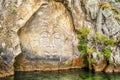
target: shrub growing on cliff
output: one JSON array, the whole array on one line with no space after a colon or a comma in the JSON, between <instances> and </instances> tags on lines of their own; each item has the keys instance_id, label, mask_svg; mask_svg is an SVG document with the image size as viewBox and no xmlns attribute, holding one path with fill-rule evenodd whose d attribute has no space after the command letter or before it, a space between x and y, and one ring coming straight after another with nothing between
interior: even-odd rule
<instances>
[{"instance_id":1,"label":"shrub growing on cliff","mask_svg":"<svg viewBox=\"0 0 120 80\"><path fill-rule=\"evenodd\" d=\"M104 51L104 55L106 58L110 58L112 53L109 47L108 46L104 48L103 53Z\"/></svg>"},{"instance_id":2,"label":"shrub growing on cliff","mask_svg":"<svg viewBox=\"0 0 120 80\"><path fill-rule=\"evenodd\" d=\"M85 27L81 28L77 31L77 36L79 40L78 47L79 50L82 55L86 54L87 52L87 36L89 33L89 29Z\"/></svg>"},{"instance_id":3,"label":"shrub growing on cliff","mask_svg":"<svg viewBox=\"0 0 120 80\"><path fill-rule=\"evenodd\" d=\"M86 54L87 52L87 41L84 39L80 39L80 41L78 45L78 49L82 55Z\"/></svg>"},{"instance_id":4,"label":"shrub growing on cliff","mask_svg":"<svg viewBox=\"0 0 120 80\"><path fill-rule=\"evenodd\" d=\"M10 11L13 13L17 12L17 8L16 7L12 7L11 6Z\"/></svg>"},{"instance_id":5,"label":"shrub growing on cliff","mask_svg":"<svg viewBox=\"0 0 120 80\"><path fill-rule=\"evenodd\" d=\"M102 57L102 53L100 52L98 52L97 55L98 58L101 58Z\"/></svg>"},{"instance_id":6,"label":"shrub growing on cliff","mask_svg":"<svg viewBox=\"0 0 120 80\"><path fill-rule=\"evenodd\" d=\"M106 44L104 45L109 45L113 46L115 44L115 40L111 38L109 38L106 36L97 32L96 35L96 37L95 37L98 42L101 43Z\"/></svg>"},{"instance_id":7,"label":"shrub growing on cliff","mask_svg":"<svg viewBox=\"0 0 120 80\"><path fill-rule=\"evenodd\" d=\"M94 59L89 57L88 59L87 59L89 64L92 64L94 61Z\"/></svg>"},{"instance_id":8,"label":"shrub growing on cliff","mask_svg":"<svg viewBox=\"0 0 120 80\"><path fill-rule=\"evenodd\" d=\"M89 35L90 30L88 28L84 27L82 28L81 28L77 31L77 35L78 39L87 38L88 33Z\"/></svg>"},{"instance_id":9,"label":"shrub growing on cliff","mask_svg":"<svg viewBox=\"0 0 120 80\"><path fill-rule=\"evenodd\" d=\"M94 52L95 51L94 47L89 47L91 48L87 48L87 53L90 54Z\"/></svg>"},{"instance_id":10,"label":"shrub growing on cliff","mask_svg":"<svg viewBox=\"0 0 120 80\"><path fill-rule=\"evenodd\" d=\"M103 43L107 40L107 37L104 35L103 35L98 32L97 32L95 37L98 42Z\"/></svg>"},{"instance_id":11,"label":"shrub growing on cliff","mask_svg":"<svg viewBox=\"0 0 120 80\"><path fill-rule=\"evenodd\" d=\"M103 53L103 54L107 59L110 58L110 57L112 53L110 47L110 46L114 46L115 42L116 43L114 39L110 38L109 38L106 36L97 32L96 35L95 39L96 39L98 43L101 43L103 47L102 46L102 51L104 52L99 52L101 53L96 56L100 57L102 53Z\"/></svg>"},{"instance_id":12,"label":"shrub growing on cliff","mask_svg":"<svg viewBox=\"0 0 120 80\"><path fill-rule=\"evenodd\" d=\"M105 42L106 45L111 45L111 46L115 44L115 40L113 39L107 39Z\"/></svg>"}]
</instances>

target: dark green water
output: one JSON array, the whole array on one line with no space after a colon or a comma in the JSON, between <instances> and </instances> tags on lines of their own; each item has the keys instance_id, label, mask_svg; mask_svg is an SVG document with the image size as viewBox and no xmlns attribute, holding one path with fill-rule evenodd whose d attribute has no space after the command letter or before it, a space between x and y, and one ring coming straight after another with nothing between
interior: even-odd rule
<instances>
[{"instance_id":1,"label":"dark green water","mask_svg":"<svg viewBox=\"0 0 120 80\"><path fill-rule=\"evenodd\" d=\"M0 78L0 80L120 80L120 73L109 74L101 73L93 73L89 71L78 69L76 69L72 70L74 69L70 70L57 71L47 72L17 72L16 71L15 76L12 76L4 78Z\"/></svg>"}]
</instances>

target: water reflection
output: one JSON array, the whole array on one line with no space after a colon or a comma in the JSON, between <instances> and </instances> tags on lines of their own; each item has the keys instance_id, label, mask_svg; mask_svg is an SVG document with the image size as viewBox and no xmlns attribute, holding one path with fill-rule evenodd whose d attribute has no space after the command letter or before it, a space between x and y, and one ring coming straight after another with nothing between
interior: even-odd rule
<instances>
[{"instance_id":1,"label":"water reflection","mask_svg":"<svg viewBox=\"0 0 120 80\"><path fill-rule=\"evenodd\" d=\"M59 71L45 72L23 72L25 73L21 72L16 72L15 76L13 77L14 76L3 78L0 79L1 80L120 80L120 75L119 73L113 74L98 73L93 73L88 71L77 69L73 69L75 70L69 70Z\"/></svg>"}]
</instances>

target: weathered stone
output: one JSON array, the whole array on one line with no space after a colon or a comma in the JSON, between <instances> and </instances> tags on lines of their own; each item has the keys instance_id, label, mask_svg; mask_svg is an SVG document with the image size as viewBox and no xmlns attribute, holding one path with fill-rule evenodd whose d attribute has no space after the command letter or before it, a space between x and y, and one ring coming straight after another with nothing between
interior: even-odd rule
<instances>
[{"instance_id":1,"label":"weathered stone","mask_svg":"<svg viewBox=\"0 0 120 80\"><path fill-rule=\"evenodd\" d=\"M85 0L84 2L86 10L86 11L89 17L90 15L91 19L96 19L98 13L100 0Z\"/></svg>"},{"instance_id":2,"label":"weathered stone","mask_svg":"<svg viewBox=\"0 0 120 80\"><path fill-rule=\"evenodd\" d=\"M112 73L114 70L113 71L114 67L114 66L109 65L105 70L105 72L110 73Z\"/></svg>"},{"instance_id":3,"label":"weathered stone","mask_svg":"<svg viewBox=\"0 0 120 80\"><path fill-rule=\"evenodd\" d=\"M40 67L34 66L39 62L45 61L44 62L47 64L47 62L51 62L49 64L54 65L53 61L57 62L56 64L63 62L63 66L64 64L64 62L69 61L77 57L78 53L75 53L75 51L73 47L75 47L74 43L75 39L75 36L73 30L73 25L72 23L70 14L68 12L62 4L57 2L52 1L48 3L41 6L39 9L27 23L23 28L21 28L19 32L18 32L21 44L22 49L22 53L21 53L25 58L28 62L28 63L23 64L23 67L29 66L27 68L28 70L30 66L29 65L25 65L31 62L33 62L32 67L34 71L34 69L38 70L43 68L40 68L45 65L44 64L39 66ZM58 69L62 67L60 65L60 67ZM51 67L50 65L48 68ZM36 61L37 63L35 63ZM20 62L19 64L21 64ZM65 65L67 65L66 63ZM58 66L57 64L56 66ZM72 62L71 63L72 65Z\"/></svg>"},{"instance_id":4,"label":"weathered stone","mask_svg":"<svg viewBox=\"0 0 120 80\"><path fill-rule=\"evenodd\" d=\"M13 66L15 57L21 52L21 49L20 48L18 36L16 36L16 34L12 31L6 32L8 31L2 30L0 31L3 33L0 33L1 37L0 42L0 65L1 63L0 68L0 77L11 75L15 74L14 73L14 69Z\"/></svg>"},{"instance_id":5,"label":"weathered stone","mask_svg":"<svg viewBox=\"0 0 120 80\"><path fill-rule=\"evenodd\" d=\"M107 72L120 72L120 67L119 69L120 61L120 42L118 38L119 38L120 34L120 2L118 2L114 0L0 0L0 55L0 77L13 74L14 69L13 68L13 64L16 56L16 61L14 65L17 71L18 70L26 71L29 70L53 70L71 68L77 68L88 67L84 62L85 59L87 61L85 56L83 57L78 58L79 54L78 53L77 46L79 41L75 36L77 32L80 28L84 27L89 28L90 32L87 36L87 48L94 47L95 47L94 53L88 54L86 50L86 56L89 55L95 62L95 65L94 63L92 64L93 70L97 71L101 71L105 70ZM106 36L107 38L116 40L115 41L114 46L109 45L111 53L110 57L106 59L105 55L102 53L103 51L104 47L106 47L106 44L97 41L95 37L96 36L96 32ZM97 54L101 51L102 55L102 57L98 58ZM114 66L112 65L111 67L111 64L115 64ZM79 53L81 54L81 50Z\"/></svg>"}]
</instances>

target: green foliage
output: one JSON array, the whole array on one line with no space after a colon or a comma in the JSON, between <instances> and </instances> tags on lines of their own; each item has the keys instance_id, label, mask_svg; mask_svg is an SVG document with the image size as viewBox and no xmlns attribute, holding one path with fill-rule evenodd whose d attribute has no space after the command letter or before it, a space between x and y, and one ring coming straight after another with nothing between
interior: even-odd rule
<instances>
[{"instance_id":1,"label":"green foliage","mask_svg":"<svg viewBox=\"0 0 120 80\"><path fill-rule=\"evenodd\" d=\"M79 28L77 35L77 36L79 40L78 49L82 55L85 55L87 52L87 36L89 33L89 29L85 27L84 27L80 29Z\"/></svg>"},{"instance_id":2,"label":"green foliage","mask_svg":"<svg viewBox=\"0 0 120 80\"><path fill-rule=\"evenodd\" d=\"M104 43L108 38L104 35L101 34L97 32L96 35L96 39L99 43L100 42Z\"/></svg>"},{"instance_id":3,"label":"green foliage","mask_svg":"<svg viewBox=\"0 0 120 80\"><path fill-rule=\"evenodd\" d=\"M84 27L78 30L78 36L77 34L79 40L81 38L86 38L90 31L88 28Z\"/></svg>"},{"instance_id":4,"label":"green foliage","mask_svg":"<svg viewBox=\"0 0 120 80\"><path fill-rule=\"evenodd\" d=\"M93 80L93 78L92 77L88 77L84 80Z\"/></svg>"},{"instance_id":5,"label":"green foliage","mask_svg":"<svg viewBox=\"0 0 120 80\"><path fill-rule=\"evenodd\" d=\"M78 47L79 50L82 55L86 54L87 52L86 48L87 50L87 40L85 39L80 39L80 41Z\"/></svg>"},{"instance_id":6,"label":"green foliage","mask_svg":"<svg viewBox=\"0 0 120 80\"><path fill-rule=\"evenodd\" d=\"M103 53L104 51L104 55L106 58L110 58L111 57L111 53L112 53L109 47L108 46L104 48Z\"/></svg>"},{"instance_id":7,"label":"green foliage","mask_svg":"<svg viewBox=\"0 0 120 80\"><path fill-rule=\"evenodd\" d=\"M98 42L104 44L103 52L98 53L97 56L98 58L102 57L102 53L106 58L110 58L111 54L112 54L111 49L107 46L112 46L116 43L115 40L110 38L110 40L108 37L97 32L96 35L96 37L95 37Z\"/></svg>"},{"instance_id":8,"label":"green foliage","mask_svg":"<svg viewBox=\"0 0 120 80\"><path fill-rule=\"evenodd\" d=\"M12 7L11 6L10 11L13 13L17 12L17 8L16 7Z\"/></svg>"},{"instance_id":9,"label":"green foliage","mask_svg":"<svg viewBox=\"0 0 120 80\"><path fill-rule=\"evenodd\" d=\"M113 39L109 39L108 37L97 32L96 35L96 40L101 43L105 43L104 44L113 46L115 44L115 40Z\"/></svg>"},{"instance_id":10,"label":"green foliage","mask_svg":"<svg viewBox=\"0 0 120 80\"><path fill-rule=\"evenodd\" d=\"M100 58L102 57L102 53L100 52L98 52L97 57Z\"/></svg>"},{"instance_id":11,"label":"green foliage","mask_svg":"<svg viewBox=\"0 0 120 80\"><path fill-rule=\"evenodd\" d=\"M94 61L94 59L89 57L90 58L87 58L89 64L92 64Z\"/></svg>"},{"instance_id":12,"label":"green foliage","mask_svg":"<svg viewBox=\"0 0 120 80\"><path fill-rule=\"evenodd\" d=\"M87 53L91 54L92 53L95 51L94 47L90 47L92 48L87 48Z\"/></svg>"},{"instance_id":13,"label":"green foliage","mask_svg":"<svg viewBox=\"0 0 120 80\"><path fill-rule=\"evenodd\" d=\"M105 41L105 44L108 45L114 45L115 44L115 40L113 39L109 39Z\"/></svg>"}]
</instances>

